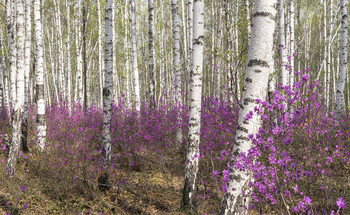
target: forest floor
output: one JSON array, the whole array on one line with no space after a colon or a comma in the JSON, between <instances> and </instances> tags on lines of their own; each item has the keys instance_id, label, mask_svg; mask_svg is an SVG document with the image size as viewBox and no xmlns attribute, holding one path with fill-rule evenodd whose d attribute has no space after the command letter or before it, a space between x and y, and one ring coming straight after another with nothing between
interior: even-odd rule
<instances>
[{"instance_id":1,"label":"forest floor","mask_svg":"<svg viewBox=\"0 0 350 215\"><path fill-rule=\"evenodd\" d=\"M38 161L44 158L38 154L34 154L30 157L27 153L27 159L18 159L16 176L9 180L7 176L0 176L1 180L0 187L0 214L11 214L9 215L24 214L33 215L38 214L42 215L47 214L152 214L171 214L175 215L185 214L180 208L182 196L183 182L183 175L178 175L162 170L145 170L133 171L127 167L121 168L118 177L128 179L118 187L116 185L104 193L98 190L97 184L85 183L83 179L79 178L80 182L73 185L70 190L64 190L63 185L70 182L62 183L62 179L51 177L50 172L39 166L43 163ZM217 193L215 198L211 198L204 201L199 200L198 205L199 214L216 214L220 203L221 195ZM203 185L199 185L199 190L207 189ZM5 165L0 165L2 172Z\"/></svg>"}]
</instances>

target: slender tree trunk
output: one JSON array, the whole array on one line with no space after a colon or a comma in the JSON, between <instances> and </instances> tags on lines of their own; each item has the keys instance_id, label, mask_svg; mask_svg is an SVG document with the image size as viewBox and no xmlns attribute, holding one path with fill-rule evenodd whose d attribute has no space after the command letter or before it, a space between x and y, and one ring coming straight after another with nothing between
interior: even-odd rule
<instances>
[{"instance_id":1,"label":"slender tree trunk","mask_svg":"<svg viewBox=\"0 0 350 215\"><path fill-rule=\"evenodd\" d=\"M180 42L180 19L178 13L179 9L178 6L178 2L177 0L173 0L171 1L172 9L172 20L173 42L173 59L174 75L175 83L174 81L175 91L175 103L179 108L182 104L182 100L181 96L182 94L181 90L182 86L181 79L181 69ZM176 141L178 148L182 148L182 141L183 137L182 133L182 129L180 125L182 124L181 119L179 112L177 114L177 123L178 121L176 132Z\"/></svg>"},{"instance_id":2,"label":"slender tree trunk","mask_svg":"<svg viewBox=\"0 0 350 215\"><path fill-rule=\"evenodd\" d=\"M153 4L153 0L148 0L148 4L149 22L149 67L149 82L150 82L149 86L150 106L151 109L155 107L155 79L154 75L155 70L154 59L154 54L153 35L153 11L154 9Z\"/></svg>"},{"instance_id":3,"label":"slender tree trunk","mask_svg":"<svg viewBox=\"0 0 350 215\"><path fill-rule=\"evenodd\" d=\"M67 72L65 73L66 77L66 98L68 102L68 105L69 113L71 113L71 104L72 106L71 99L71 82L72 84L71 77L71 63L70 46L71 48L70 34L71 29L70 22L70 1L72 0L66 0L67 26L67 38L66 42L67 56Z\"/></svg>"},{"instance_id":4,"label":"slender tree trunk","mask_svg":"<svg viewBox=\"0 0 350 215\"><path fill-rule=\"evenodd\" d=\"M103 58L102 49L102 29L101 14L101 10L100 1L97 1L97 5L98 23L98 56L99 74L99 81L100 97L99 95L100 100L100 104L102 107L103 103L103 98L102 94L103 90L103 75L102 71L104 70L103 67L103 63L102 56Z\"/></svg>"},{"instance_id":5,"label":"slender tree trunk","mask_svg":"<svg viewBox=\"0 0 350 215\"><path fill-rule=\"evenodd\" d=\"M247 22L248 36L248 46L250 46L251 32L251 20L250 15L249 0L244 0L245 8Z\"/></svg>"},{"instance_id":6,"label":"slender tree trunk","mask_svg":"<svg viewBox=\"0 0 350 215\"><path fill-rule=\"evenodd\" d=\"M290 37L289 35L290 43L290 47L289 45L290 51L289 50L290 59L290 69L289 84L292 86L294 83L294 57L295 53L294 46L294 40L295 36L294 29L294 0L289 0L289 25L290 31L289 29Z\"/></svg>"},{"instance_id":7,"label":"slender tree trunk","mask_svg":"<svg viewBox=\"0 0 350 215\"><path fill-rule=\"evenodd\" d=\"M105 9L105 73L104 71L105 79L105 84L103 90L103 128L102 143L103 147L102 149L102 153L104 164L104 175L100 176L98 180L100 189L105 190L109 188L108 181L108 173L107 169L109 168L111 157L111 142L110 127L111 115L112 93L112 89L113 67L113 46L112 42L113 36L112 16L113 8L112 10L113 0L106 0Z\"/></svg>"},{"instance_id":8,"label":"slender tree trunk","mask_svg":"<svg viewBox=\"0 0 350 215\"><path fill-rule=\"evenodd\" d=\"M25 5L24 0L17 0L16 10L17 24L16 22L17 42L16 62L17 70L17 90L16 103L14 107L14 111L12 125L12 142L7 162L6 170L9 176L13 177L15 173L17 156L20 148L21 132L21 128L22 116L24 109L24 89L25 63L24 54L25 48L24 50L25 44ZM16 70L11 72L15 73Z\"/></svg>"},{"instance_id":9,"label":"slender tree trunk","mask_svg":"<svg viewBox=\"0 0 350 215\"><path fill-rule=\"evenodd\" d=\"M113 51L113 59L112 57L113 63L113 99L116 103L118 99L119 79L119 78L117 70L117 65L116 50L117 40L116 27L115 29L116 23L116 10L117 10L115 1L114 3L113 1L112 10L112 29L113 37L112 35Z\"/></svg>"},{"instance_id":10,"label":"slender tree trunk","mask_svg":"<svg viewBox=\"0 0 350 215\"><path fill-rule=\"evenodd\" d=\"M217 5L218 11L216 36L215 42L216 41L215 45L214 54L214 68L213 72L214 72L213 76L212 87L213 91L212 92L212 97L219 97L221 94L220 71L219 67L222 65L220 65L219 54L220 49L221 51L221 47L222 29L222 18L221 20L222 14L222 8L221 1L218 1L218 7Z\"/></svg>"},{"instance_id":11,"label":"slender tree trunk","mask_svg":"<svg viewBox=\"0 0 350 215\"><path fill-rule=\"evenodd\" d=\"M83 93L83 104L85 111L87 108L87 67L86 48L86 21L87 23L86 7L85 0L81 0L83 1L82 6L82 35L83 39L82 44L82 48L83 66L82 77L82 81L83 82L79 83L79 88L82 83L82 88L83 88L81 92Z\"/></svg>"},{"instance_id":12,"label":"slender tree trunk","mask_svg":"<svg viewBox=\"0 0 350 215\"><path fill-rule=\"evenodd\" d=\"M139 75L138 68L137 53L136 32L136 4L135 0L130 0L130 5L131 11L130 15L131 33L131 48L132 66L133 86L133 106L139 113L140 109L140 92Z\"/></svg>"},{"instance_id":13,"label":"slender tree trunk","mask_svg":"<svg viewBox=\"0 0 350 215\"><path fill-rule=\"evenodd\" d=\"M25 70L24 79L24 112L23 117L21 143L23 152L24 151L28 151L27 143L28 119L28 101L29 89L28 91L29 83L30 66L31 54L31 29L32 25L31 20L31 0L25 0L25 51L24 55L25 59L24 72Z\"/></svg>"},{"instance_id":14,"label":"slender tree trunk","mask_svg":"<svg viewBox=\"0 0 350 215\"><path fill-rule=\"evenodd\" d=\"M130 92L131 92L130 87L130 82L129 78L130 72L130 60L129 62L130 56L130 42L128 41L129 35L129 27L130 23L128 21L129 15L128 4L129 0L126 0L125 3L124 21L125 31L124 39L125 49L124 54L125 52L126 58L126 62L124 74L125 89L126 105L129 106L130 102L130 97L131 99Z\"/></svg>"},{"instance_id":15,"label":"slender tree trunk","mask_svg":"<svg viewBox=\"0 0 350 215\"><path fill-rule=\"evenodd\" d=\"M82 39L81 23L80 25L81 19L81 10L82 0L78 0L78 4L76 10L76 47L77 61L76 80L76 98L79 102L81 105L83 102L83 82L82 78L83 70L83 65L82 46L82 42L81 37Z\"/></svg>"},{"instance_id":16,"label":"slender tree trunk","mask_svg":"<svg viewBox=\"0 0 350 215\"><path fill-rule=\"evenodd\" d=\"M285 34L284 25L285 27L284 18L284 0L279 0L278 11L278 25L279 39L280 59L280 63L281 63L280 67L281 71L280 72L280 83L284 86L288 84L289 77L288 72L286 69L287 61L286 63L287 58L286 53Z\"/></svg>"},{"instance_id":17,"label":"slender tree trunk","mask_svg":"<svg viewBox=\"0 0 350 215\"><path fill-rule=\"evenodd\" d=\"M336 114L338 119L340 119L342 112L343 114L345 104L344 99L344 90L346 78L347 71L348 49L348 25L347 4L347 0L340 0L341 16L341 41L340 58L340 62L339 79L338 80L336 96L335 111Z\"/></svg>"},{"instance_id":18,"label":"slender tree trunk","mask_svg":"<svg viewBox=\"0 0 350 215\"><path fill-rule=\"evenodd\" d=\"M44 59L43 40L42 25L40 13L40 0L34 0L34 25L35 47L35 72L36 76L37 110L37 127L38 135L37 133L38 141L39 150L43 151L45 146L46 127L45 112L45 107L44 84Z\"/></svg>"},{"instance_id":19,"label":"slender tree trunk","mask_svg":"<svg viewBox=\"0 0 350 215\"><path fill-rule=\"evenodd\" d=\"M2 66L3 77L3 106L4 104L7 111L8 117L10 113L9 98L9 94L8 77L8 71L7 71L5 55L3 53L1 56L0 62L2 59L2 65L1 64L0 67ZM0 52L5 53L5 49L3 41L0 32Z\"/></svg>"},{"instance_id":20,"label":"slender tree trunk","mask_svg":"<svg viewBox=\"0 0 350 215\"><path fill-rule=\"evenodd\" d=\"M16 47L14 47L14 43L15 33L14 27L16 22L15 21L14 13L16 12L14 10L15 6L15 2L10 0L6 0L6 10L5 8L6 14L6 20L7 28L8 42L9 52L10 58L9 56L10 70L10 101L12 104L12 108L11 106L12 109L16 100L16 73L13 71L16 71Z\"/></svg>"},{"instance_id":21,"label":"slender tree trunk","mask_svg":"<svg viewBox=\"0 0 350 215\"><path fill-rule=\"evenodd\" d=\"M233 160L235 156L243 153L247 154L249 149L252 147L252 143L248 138L248 134L256 134L261 124L261 120L259 116L254 114L248 122L244 122L244 118L250 111L254 112L255 103L256 99L264 100L266 96L268 85L268 80L270 72L273 68L272 62L273 62L272 54L273 42L273 36L275 25L276 7L277 0L256 0L254 8L253 22L251 42L248 54L247 65L242 94L242 103L239 112L238 126L236 131L234 148L233 149L229 172L229 180L227 186L227 190L222 199L219 214L249 214L245 207L249 208L249 198L251 191L248 185L251 175L249 169L241 170L235 169L233 165L235 161ZM245 195L241 196L244 190Z\"/></svg>"},{"instance_id":22,"label":"slender tree trunk","mask_svg":"<svg viewBox=\"0 0 350 215\"><path fill-rule=\"evenodd\" d=\"M200 151L199 152L201 120L201 108L202 86L202 81L204 50L204 0L195 0L193 7L193 54L191 66L191 88L190 95L189 128L185 174L182 204L182 208L191 213L196 213L196 207L197 187Z\"/></svg>"}]
</instances>

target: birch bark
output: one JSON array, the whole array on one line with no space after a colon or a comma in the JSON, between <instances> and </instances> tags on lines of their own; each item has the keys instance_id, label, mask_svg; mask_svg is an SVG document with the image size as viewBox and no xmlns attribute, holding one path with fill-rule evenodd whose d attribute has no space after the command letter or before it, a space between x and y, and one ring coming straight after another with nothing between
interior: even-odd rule
<instances>
[{"instance_id":1,"label":"birch bark","mask_svg":"<svg viewBox=\"0 0 350 215\"><path fill-rule=\"evenodd\" d=\"M113 0L106 0L105 9L105 66L104 77L105 83L103 90L103 128L102 143L103 147L102 149L102 153L104 164L105 171L104 175L100 176L99 181L99 186L101 190L108 189L108 174L107 170L110 164L111 156L111 143L110 126L111 116L112 94L113 67L113 46L112 42L113 36L112 16L113 8L112 10Z\"/></svg>"},{"instance_id":2,"label":"birch bark","mask_svg":"<svg viewBox=\"0 0 350 215\"><path fill-rule=\"evenodd\" d=\"M255 0L252 33L248 54L247 67L242 92L242 102L239 114L238 124L235 137L235 142L233 150L229 172L229 180L227 186L227 190L222 199L219 214L247 214L248 212L245 207L249 208L249 196L251 191L248 186L251 175L250 170L238 170L233 168L234 156L243 153L247 154L252 145L251 141L248 138L248 134L256 134L261 124L260 117L254 114L248 122L244 122L244 118L250 111L254 112L255 103L256 99L265 100L268 86L268 80L270 72L273 68L272 62L273 62L272 54L273 42L273 36L275 25L276 7L277 0ZM244 190L246 196L241 196Z\"/></svg>"},{"instance_id":3,"label":"birch bark","mask_svg":"<svg viewBox=\"0 0 350 215\"><path fill-rule=\"evenodd\" d=\"M15 73L17 71L17 92L16 101L13 112L12 131L12 144L11 144L8 158L7 162L6 171L10 177L14 177L16 166L16 162L18 154L20 148L21 134L22 115L24 110L24 89L25 63L24 54L25 48L24 50L25 44L25 5L24 0L17 0L16 11L17 24L16 22L17 41L16 64L17 70L13 71L11 72Z\"/></svg>"},{"instance_id":4,"label":"birch bark","mask_svg":"<svg viewBox=\"0 0 350 215\"><path fill-rule=\"evenodd\" d=\"M38 141L39 150L43 151L45 146L46 127L45 112L45 108L44 85L44 59L43 40L42 25L40 11L41 7L40 6L40 0L34 0L34 26L35 48L35 60L36 58L35 65L36 82L37 104L37 127L38 135L37 133Z\"/></svg>"},{"instance_id":5,"label":"birch bark","mask_svg":"<svg viewBox=\"0 0 350 215\"><path fill-rule=\"evenodd\" d=\"M150 107L151 109L155 107L155 77L154 58L154 54L153 35L153 19L154 21L153 15L153 11L154 9L153 4L153 0L148 0L148 4L149 22L149 33L148 31L149 39L149 63L148 61L149 67L149 89L150 103Z\"/></svg>"},{"instance_id":6,"label":"birch bark","mask_svg":"<svg viewBox=\"0 0 350 215\"><path fill-rule=\"evenodd\" d=\"M136 32L136 4L135 0L130 0L130 5L131 11L130 15L131 33L130 38L131 36L130 42L131 40L131 53L132 63L133 93L133 106L136 110L138 113L140 110L140 92L139 75L138 68L137 53Z\"/></svg>"},{"instance_id":7,"label":"birch bark","mask_svg":"<svg viewBox=\"0 0 350 215\"><path fill-rule=\"evenodd\" d=\"M204 0L195 0L193 7L193 53L191 67L191 79L189 123L189 130L187 148L186 163L184 184L182 204L182 208L191 213L196 213L197 183L198 179L197 174L198 174L200 151L199 151L201 120L201 108L202 86L203 59L204 43Z\"/></svg>"},{"instance_id":8,"label":"birch bark","mask_svg":"<svg viewBox=\"0 0 350 215\"><path fill-rule=\"evenodd\" d=\"M344 97L344 90L347 71L348 43L348 25L347 4L347 0L340 0L341 16L341 38L340 59L339 78L338 80L336 96L335 111L336 115L339 120L342 113L343 113L345 104Z\"/></svg>"}]
</instances>

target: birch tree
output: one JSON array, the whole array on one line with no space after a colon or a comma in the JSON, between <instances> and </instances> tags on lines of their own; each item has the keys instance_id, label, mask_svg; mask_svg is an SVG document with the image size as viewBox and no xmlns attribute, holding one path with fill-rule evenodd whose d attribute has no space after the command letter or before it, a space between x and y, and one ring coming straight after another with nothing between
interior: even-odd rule
<instances>
[{"instance_id":1,"label":"birch tree","mask_svg":"<svg viewBox=\"0 0 350 215\"><path fill-rule=\"evenodd\" d=\"M278 37L279 41L280 57L280 83L284 86L288 84L289 84L288 81L289 80L288 75L289 77L288 72L286 69L287 62L286 61L287 58L286 53L285 35L285 31L284 26L285 26L284 19L284 0L279 0L278 9L278 31L279 35Z\"/></svg>"},{"instance_id":2,"label":"birch tree","mask_svg":"<svg viewBox=\"0 0 350 215\"><path fill-rule=\"evenodd\" d=\"M113 67L113 47L112 40L113 34L112 16L113 8L112 10L113 0L106 0L105 9L105 66L104 77L105 83L103 90L103 123L102 146L102 154L104 165L105 170L104 174L100 176L98 180L100 189L103 190L108 189L108 174L107 170L111 159L111 143L110 126L111 116L112 94Z\"/></svg>"},{"instance_id":3,"label":"birch tree","mask_svg":"<svg viewBox=\"0 0 350 215\"><path fill-rule=\"evenodd\" d=\"M8 38L9 56L10 70L11 72L10 77L10 100L12 103L12 108L14 104L13 104L16 100L16 75L12 71L16 71L16 49L14 46L14 40L15 36L14 32L15 20L14 14L15 12L14 10L15 2L10 0L6 0L6 9L5 7L6 15L7 34Z\"/></svg>"},{"instance_id":4,"label":"birch tree","mask_svg":"<svg viewBox=\"0 0 350 215\"><path fill-rule=\"evenodd\" d=\"M130 17L131 33L130 31L131 50L132 68L133 88L133 106L136 110L138 113L140 110L140 91L139 76L138 67L137 54L136 33L136 4L135 0L130 0L130 6L131 10Z\"/></svg>"},{"instance_id":5,"label":"birch tree","mask_svg":"<svg viewBox=\"0 0 350 215\"><path fill-rule=\"evenodd\" d=\"M1 57L0 62L2 62L0 65L2 75L3 85L3 106L5 106L8 115L10 114L9 107L9 93L8 78L6 65L5 54L5 50L2 38L0 32L0 53L2 53L0 57Z\"/></svg>"},{"instance_id":6,"label":"birch tree","mask_svg":"<svg viewBox=\"0 0 350 215\"><path fill-rule=\"evenodd\" d=\"M196 213L197 183L198 179L197 175L199 167L199 159L200 155L199 146L200 141L201 115L202 80L203 64L204 36L204 0L195 0L193 7L193 53L191 65L191 77L189 113L189 130L187 148L186 163L184 185L182 203L182 208L192 213Z\"/></svg>"},{"instance_id":7,"label":"birch tree","mask_svg":"<svg viewBox=\"0 0 350 215\"><path fill-rule=\"evenodd\" d=\"M335 111L338 118L339 119L341 114L343 113L345 104L344 97L344 90L346 78L347 71L348 49L348 25L347 4L347 0L340 0L341 16L341 39L340 56L340 60L339 77L337 87L336 96Z\"/></svg>"},{"instance_id":8,"label":"birch tree","mask_svg":"<svg viewBox=\"0 0 350 215\"><path fill-rule=\"evenodd\" d=\"M276 7L277 0L256 0L254 7L252 34L248 54L247 65L242 92L242 96L237 129L236 128L235 142L232 153L229 172L229 180L227 186L227 190L222 199L219 214L247 214L245 207L249 209L249 196L251 191L248 185L251 175L249 169L243 170L234 169L234 156L242 153L247 154L249 149L252 147L252 143L248 138L248 134L256 134L261 124L260 117L254 113L250 120L245 123L244 118L250 111L254 112L255 103L256 99L265 99L267 91L269 74L273 69L272 60L273 36L275 25ZM246 193L242 197L242 191Z\"/></svg>"},{"instance_id":9,"label":"birch tree","mask_svg":"<svg viewBox=\"0 0 350 215\"><path fill-rule=\"evenodd\" d=\"M66 96L69 106L68 105L69 110L69 114L71 111L71 54L70 56L71 49L70 33L71 29L70 20L70 1L72 0L66 0L66 4L67 22L67 36L66 43L67 61L67 70L65 74L66 75L65 80L66 78L66 92L67 98Z\"/></svg>"},{"instance_id":10,"label":"birch tree","mask_svg":"<svg viewBox=\"0 0 350 215\"><path fill-rule=\"evenodd\" d=\"M149 88L150 104L150 108L154 108L155 104L155 74L154 63L155 65L154 56L155 50L154 52L153 37L153 19L154 21L153 15L153 11L154 9L153 4L153 0L148 0L148 4L149 22L149 63L148 61L149 67L149 83L150 81Z\"/></svg>"},{"instance_id":11,"label":"birch tree","mask_svg":"<svg viewBox=\"0 0 350 215\"><path fill-rule=\"evenodd\" d=\"M173 0L171 1L172 9L172 20L173 42L173 59L174 75L175 83L174 81L175 91L175 102L178 107L180 107L182 102L181 81L181 72L180 39L180 26L179 9L178 2L177 0ZM176 142L178 147L181 148L182 138L183 140L182 130L180 125L181 123L181 118L178 110L177 115L177 121L178 123L176 131Z\"/></svg>"},{"instance_id":12,"label":"birch tree","mask_svg":"<svg viewBox=\"0 0 350 215\"><path fill-rule=\"evenodd\" d=\"M102 71L104 70L103 66L103 62L102 57L103 57L102 50L102 31L101 14L101 10L100 1L97 1L97 5L98 23L98 57L99 75L99 79L100 99L100 104L102 107L103 103L103 98L102 94L103 90L103 75Z\"/></svg>"},{"instance_id":13,"label":"birch tree","mask_svg":"<svg viewBox=\"0 0 350 215\"><path fill-rule=\"evenodd\" d=\"M24 0L17 0L16 11L16 16L17 20L16 27L17 37L17 42L16 63L17 70L11 71L13 76L17 72L16 90L17 92L16 101L13 112L12 131L12 141L7 162L6 170L9 176L12 177L14 176L16 167L16 162L20 146L21 134L21 128L22 116L24 109L24 88L25 62L24 58L25 32L25 7Z\"/></svg>"},{"instance_id":14,"label":"birch tree","mask_svg":"<svg viewBox=\"0 0 350 215\"><path fill-rule=\"evenodd\" d=\"M31 29L32 25L31 20L31 0L25 0L25 51L24 56L25 60L24 71L25 71L24 76L24 111L22 129L21 143L23 151L28 151L27 143L28 119L28 101L29 89L28 91L29 83L30 64L31 58Z\"/></svg>"}]
</instances>

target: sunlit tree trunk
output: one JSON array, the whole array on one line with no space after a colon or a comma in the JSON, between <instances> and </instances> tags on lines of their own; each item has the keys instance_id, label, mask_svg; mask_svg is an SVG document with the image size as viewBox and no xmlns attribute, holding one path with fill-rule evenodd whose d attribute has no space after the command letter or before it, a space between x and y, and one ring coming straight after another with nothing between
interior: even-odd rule
<instances>
[{"instance_id":1,"label":"sunlit tree trunk","mask_svg":"<svg viewBox=\"0 0 350 215\"><path fill-rule=\"evenodd\" d=\"M213 76L212 85L212 96L215 97L219 97L221 93L220 72L218 71L220 71L219 67L221 66L220 64L219 57L219 53L221 50L222 27L222 8L221 1L218 1L217 4L218 5L217 7L218 11L216 27L216 35L214 53L214 68L213 72L214 72Z\"/></svg>"},{"instance_id":2,"label":"sunlit tree trunk","mask_svg":"<svg viewBox=\"0 0 350 215\"><path fill-rule=\"evenodd\" d=\"M341 16L341 38L340 59L340 64L339 77L337 87L336 98L335 111L338 118L339 119L344 110L345 103L344 98L344 90L346 78L347 71L348 49L348 23L347 4L347 0L340 0Z\"/></svg>"},{"instance_id":3,"label":"sunlit tree trunk","mask_svg":"<svg viewBox=\"0 0 350 215\"><path fill-rule=\"evenodd\" d=\"M286 69L287 62L286 49L285 38L285 34L284 25L285 27L284 18L284 0L279 0L278 11L278 25L279 39L280 59L280 64L281 62L280 69L280 83L284 86L288 84L289 77L288 72Z\"/></svg>"},{"instance_id":4,"label":"sunlit tree trunk","mask_svg":"<svg viewBox=\"0 0 350 215\"><path fill-rule=\"evenodd\" d=\"M182 208L191 213L196 213L196 209L197 187L200 151L199 152L201 120L201 108L202 86L203 59L204 43L204 0L195 0L193 7L193 54L191 66L191 82L189 114L189 128L187 148L186 163L184 185L182 203Z\"/></svg>"},{"instance_id":5,"label":"sunlit tree trunk","mask_svg":"<svg viewBox=\"0 0 350 215\"><path fill-rule=\"evenodd\" d=\"M25 60L24 71L25 71L24 76L24 112L23 117L21 143L23 151L28 151L27 143L28 121L28 101L29 89L28 91L29 83L30 66L31 56L31 29L32 25L31 20L31 0L25 0L25 51L24 55Z\"/></svg>"},{"instance_id":6,"label":"sunlit tree trunk","mask_svg":"<svg viewBox=\"0 0 350 215\"><path fill-rule=\"evenodd\" d=\"M251 192L248 183L251 178L251 174L249 170L242 171L234 168L234 156L243 153L247 154L249 149L252 147L252 143L248 138L248 134L256 134L261 124L261 120L259 116L254 113L250 121L244 122L244 118L250 111L254 112L255 103L256 99L264 100L266 96L268 85L268 80L270 72L273 68L272 62L273 62L272 54L273 42L273 37L275 25L276 7L277 0L255 0L252 33L248 54L247 67L242 92L241 107L239 111L238 125L236 130L235 141L232 153L229 172L230 176L227 186L227 190L222 199L219 214L249 214L245 207L249 208L249 197ZM245 195L241 196L244 190Z\"/></svg>"},{"instance_id":7,"label":"sunlit tree trunk","mask_svg":"<svg viewBox=\"0 0 350 215\"><path fill-rule=\"evenodd\" d=\"M6 21L7 29L8 41L9 53L10 73L10 101L12 104L12 108L16 100L16 72L15 74L16 68L16 47L14 46L15 30L14 28L16 21L14 16L15 12L14 10L15 6L15 2L10 0L6 0L6 9L5 7L6 15Z\"/></svg>"},{"instance_id":8,"label":"sunlit tree trunk","mask_svg":"<svg viewBox=\"0 0 350 215\"><path fill-rule=\"evenodd\" d=\"M12 126L12 141L7 162L6 170L9 176L13 177L15 173L17 156L20 148L21 132L22 115L24 110L24 89L25 63L24 55L25 47L25 5L24 0L17 0L16 11L16 15L17 21L16 25L17 39L16 65L17 67L17 83L16 81L17 91L16 102L14 108ZM16 69L15 71L11 71L12 73L16 73Z\"/></svg>"},{"instance_id":9,"label":"sunlit tree trunk","mask_svg":"<svg viewBox=\"0 0 350 215\"><path fill-rule=\"evenodd\" d=\"M3 41L0 32L0 52L3 53L0 57L1 57L0 62L1 62L2 60L2 64L0 63L0 67L2 67L3 83L3 106L4 104L7 111L7 114L10 114L9 105L9 94L8 77L8 73L6 65L6 61L4 53L5 53L5 49Z\"/></svg>"},{"instance_id":10,"label":"sunlit tree trunk","mask_svg":"<svg viewBox=\"0 0 350 215\"><path fill-rule=\"evenodd\" d=\"M70 52L71 46L70 35L71 31L70 18L70 1L72 0L66 0L66 4L67 22L67 38L66 42L67 62L67 70L65 74L66 84L66 96L68 103L69 113L71 113L71 90L71 82L72 84L71 75L71 57Z\"/></svg>"},{"instance_id":11,"label":"sunlit tree trunk","mask_svg":"<svg viewBox=\"0 0 350 215\"><path fill-rule=\"evenodd\" d=\"M172 22L173 44L173 59L174 75L175 83L174 81L175 91L175 102L177 106L181 106L182 102L182 98L181 97L182 93L181 91L182 87L181 78L181 69L180 42L180 19L178 14L179 12L178 1L176 0L171 0L172 10ZM177 116L177 121L178 123L176 131L176 142L178 147L181 148L183 136L182 133L182 128L180 127L181 123L181 117L178 111Z\"/></svg>"},{"instance_id":12,"label":"sunlit tree trunk","mask_svg":"<svg viewBox=\"0 0 350 215\"><path fill-rule=\"evenodd\" d=\"M86 27L87 19L86 8L86 4L85 0L82 0L82 53L83 65L82 76L82 80L79 84L79 87L83 88L81 90L82 94L83 92L82 98L83 104L85 111L87 108L87 66L86 47Z\"/></svg>"},{"instance_id":13,"label":"sunlit tree trunk","mask_svg":"<svg viewBox=\"0 0 350 215\"><path fill-rule=\"evenodd\" d=\"M102 27L101 14L101 10L100 1L97 1L97 5L98 23L98 57L99 75L99 81L100 97L99 95L100 100L100 104L102 107L103 103L103 98L102 94L103 90L103 73L102 73L104 70L103 66L103 62L102 57L103 59L102 46Z\"/></svg>"},{"instance_id":14,"label":"sunlit tree trunk","mask_svg":"<svg viewBox=\"0 0 350 215\"><path fill-rule=\"evenodd\" d=\"M40 0L34 0L34 27L35 49L35 69L36 79L37 113L37 128L38 134L37 134L39 150L43 151L45 146L46 127L45 114L45 108L44 85L44 59L43 40L42 25L40 13Z\"/></svg>"},{"instance_id":15,"label":"sunlit tree trunk","mask_svg":"<svg viewBox=\"0 0 350 215\"><path fill-rule=\"evenodd\" d=\"M250 15L249 0L244 0L245 7L246 17L247 22L248 36L248 46L250 46L251 32L251 20Z\"/></svg>"},{"instance_id":16,"label":"sunlit tree trunk","mask_svg":"<svg viewBox=\"0 0 350 215\"><path fill-rule=\"evenodd\" d=\"M130 37L131 43L131 50L132 66L133 86L133 107L137 110L135 111L140 111L140 93L139 74L138 69L137 52L136 31L136 4L135 0L130 0L130 5L131 11L130 15L131 33Z\"/></svg>"},{"instance_id":17,"label":"sunlit tree trunk","mask_svg":"<svg viewBox=\"0 0 350 215\"><path fill-rule=\"evenodd\" d=\"M290 30L289 31L290 35L289 37L290 41L288 41L290 45L289 47L290 51L289 50L290 60L290 67L289 84L292 85L293 85L294 81L294 51L295 53L294 46L294 40L295 36L294 29L294 0L289 0L289 8L288 6L289 12L288 11L289 17L289 26L288 26Z\"/></svg>"},{"instance_id":18,"label":"sunlit tree trunk","mask_svg":"<svg viewBox=\"0 0 350 215\"><path fill-rule=\"evenodd\" d=\"M113 36L112 13L113 9L112 10L113 0L106 0L105 9L105 64L104 79L105 81L103 91L103 125L102 144L103 148L102 149L102 153L104 164L105 171L104 175L100 176L99 181L100 189L108 189L108 172L107 170L110 164L111 156L111 141L110 128L111 116L112 94L113 67L113 46L112 42Z\"/></svg>"},{"instance_id":19,"label":"sunlit tree trunk","mask_svg":"<svg viewBox=\"0 0 350 215\"><path fill-rule=\"evenodd\" d=\"M154 21L153 15L153 11L154 9L153 4L153 0L148 0L148 4L149 22L149 35L149 60L148 65L149 63L149 88L150 104L150 108L154 108L155 104L155 63L154 56L155 50L154 52L153 37L153 19Z\"/></svg>"},{"instance_id":20,"label":"sunlit tree trunk","mask_svg":"<svg viewBox=\"0 0 350 215\"><path fill-rule=\"evenodd\" d=\"M131 90L130 89L130 77L129 79L130 73L130 41L128 40L129 36L129 28L130 23L128 22L129 16L129 3L128 5L129 0L126 0L125 3L124 22L125 33L124 38L125 49L124 50L126 56L125 70L123 75L123 79L125 84L125 89L126 105L129 106L131 96L130 95Z\"/></svg>"},{"instance_id":21,"label":"sunlit tree trunk","mask_svg":"<svg viewBox=\"0 0 350 215\"><path fill-rule=\"evenodd\" d=\"M116 103L119 96L119 91L120 87L119 82L119 78L117 68L117 60L116 56L117 42L116 22L116 12L117 8L116 6L116 2L113 2L112 11L112 29L113 37L112 35L113 51L113 74L113 99Z\"/></svg>"},{"instance_id":22,"label":"sunlit tree trunk","mask_svg":"<svg viewBox=\"0 0 350 215\"><path fill-rule=\"evenodd\" d=\"M76 98L82 105L83 99L83 82L82 78L83 70L83 65L82 46L82 41L81 20L81 10L82 0L78 0L76 11L76 49L77 61L76 80Z\"/></svg>"}]
</instances>

